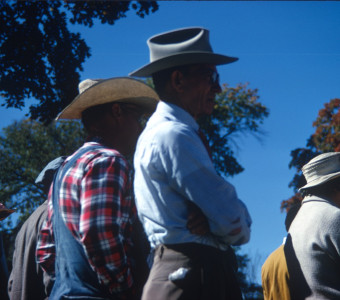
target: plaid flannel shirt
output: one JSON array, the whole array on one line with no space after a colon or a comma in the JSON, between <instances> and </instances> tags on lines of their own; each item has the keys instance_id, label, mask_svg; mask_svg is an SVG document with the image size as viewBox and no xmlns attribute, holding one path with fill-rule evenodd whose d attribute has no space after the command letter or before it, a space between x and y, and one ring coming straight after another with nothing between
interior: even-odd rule
<instances>
[{"instance_id":1,"label":"plaid flannel shirt","mask_svg":"<svg viewBox=\"0 0 340 300\"><path fill-rule=\"evenodd\" d=\"M123 292L132 286L133 282L131 271L130 253L132 244L131 237L132 224L136 215L136 210L133 198L132 185L132 178L129 164L121 154L115 150L107 148L103 148L85 152L67 172L62 180L61 187L59 194L60 199L59 206L62 217L67 227L75 238L82 244L87 255L90 264L98 276L99 281L108 287L112 294ZM53 207L52 200L52 184L48 199L48 216L41 231L37 247L36 258L41 267L50 275L54 276L55 248L52 224ZM83 145L85 147L98 143L90 142Z\"/></svg>"}]
</instances>

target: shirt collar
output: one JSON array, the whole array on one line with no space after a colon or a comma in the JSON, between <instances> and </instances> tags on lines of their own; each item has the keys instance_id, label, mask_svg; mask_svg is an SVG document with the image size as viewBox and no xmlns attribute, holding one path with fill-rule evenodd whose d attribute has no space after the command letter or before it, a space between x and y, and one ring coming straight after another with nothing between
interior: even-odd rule
<instances>
[{"instance_id":1,"label":"shirt collar","mask_svg":"<svg viewBox=\"0 0 340 300\"><path fill-rule=\"evenodd\" d=\"M199 127L199 126L193 117L186 111L180 107L174 104L168 102L160 101L157 106L156 113L164 116L171 120L180 122L186 124L194 129L194 130L198 131Z\"/></svg>"},{"instance_id":2,"label":"shirt collar","mask_svg":"<svg viewBox=\"0 0 340 300\"><path fill-rule=\"evenodd\" d=\"M313 195L308 195L306 196L305 196L302 202L302 204L309 202L317 201L320 202L327 202L331 203L333 202L327 199L323 198Z\"/></svg>"}]
</instances>

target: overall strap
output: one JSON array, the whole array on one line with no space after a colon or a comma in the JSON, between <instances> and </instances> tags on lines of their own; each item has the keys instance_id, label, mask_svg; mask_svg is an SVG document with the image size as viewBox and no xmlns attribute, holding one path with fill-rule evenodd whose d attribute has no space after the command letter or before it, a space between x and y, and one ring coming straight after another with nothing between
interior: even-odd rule
<instances>
[{"instance_id":1,"label":"overall strap","mask_svg":"<svg viewBox=\"0 0 340 300\"><path fill-rule=\"evenodd\" d=\"M55 195L56 197L55 190L56 192L59 190L60 186L61 180L64 176L66 172L67 172L77 159L78 159L84 154L87 152L92 151L98 149L104 148L103 146L97 145L92 145L79 150L65 165L60 168L59 169L54 179L53 198L54 199L56 199ZM56 190L56 184L58 188ZM54 200L53 203L55 202Z\"/></svg>"},{"instance_id":2,"label":"overall strap","mask_svg":"<svg viewBox=\"0 0 340 300\"><path fill-rule=\"evenodd\" d=\"M103 146L93 145L94 146L89 146L79 150L78 151L65 165L60 167L56 173L54 177L52 194L52 198L53 208L54 214L58 213L59 215L59 197L58 192L59 192L62 179L66 173L74 163L77 159L78 159L84 154L89 151L95 150L96 149L103 148Z\"/></svg>"},{"instance_id":3,"label":"overall strap","mask_svg":"<svg viewBox=\"0 0 340 300\"><path fill-rule=\"evenodd\" d=\"M56 279L50 295L50 299L62 299L66 298L71 299L107 299L109 298L107 289L99 283L97 275L90 265L84 249L80 243L72 234L64 222L59 205L60 199L59 195L62 181L67 171L76 163L74 162L87 152L99 149L105 147L98 145L86 147L79 150L66 162L64 166L59 169L54 179L52 194L53 210L53 217L52 221L54 229L56 251L58 251L55 263L56 275Z\"/></svg>"}]
</instances>

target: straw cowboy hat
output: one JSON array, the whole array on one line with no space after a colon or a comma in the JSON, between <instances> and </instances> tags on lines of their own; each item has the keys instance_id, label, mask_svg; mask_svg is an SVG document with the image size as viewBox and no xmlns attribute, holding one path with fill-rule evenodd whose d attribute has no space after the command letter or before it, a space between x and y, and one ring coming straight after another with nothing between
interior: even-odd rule
<instances>
[{"instance_id":1,"label":"straw cowboy hat","mask_svg":"<svg viewBox=\"0 0 340 300\"><path fill-rule=\"evenodd\" d=\"M218 65L226 64L234 62L238 60L237 58L214 53L209 41L209 30L199 27L192 27L190 28L184 28L159 34L150 38L147 42L150 52L150 63L135 71L129 74L130 76L145 77L150 76L159 71L178 66L198 63Z\"/></svg>"},{"instance_id":2,"label":"straw cowboy hat","mask_svg":"<svg viewBox=\"0 0 340 300\"><path fill-rule=\"evenodd\" d=\"M111 102L121 102L135 104L144 108L152 112L155 108L159 99L158 95L156 93L151 87L140 81L132 78L124 77L117 77L119 78L101 79L87 79L79 83L79 94L56 118L56 120L63 119L81 119L81 115L84 110L90 107Z\"/></svg>"},{"instance_id":3,"label":"straw cowboy hat","mask_svg":"<svg viewBox=\"0 0 340 300\"><path fill-rule=\"evenodd\" d=\"M307 184L300 188L299 191L312 187L317 186L336 178L340 176L340 152L332 152L326 153L321 154L314 158L305 165L303 166L302 171L305 177Z\"/></svg>"}]
</instances>

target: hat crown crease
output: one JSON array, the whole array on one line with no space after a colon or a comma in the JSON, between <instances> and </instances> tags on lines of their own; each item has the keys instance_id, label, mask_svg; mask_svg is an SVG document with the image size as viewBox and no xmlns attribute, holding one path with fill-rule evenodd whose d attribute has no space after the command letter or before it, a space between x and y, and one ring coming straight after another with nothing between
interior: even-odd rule
<instances>
[{"instance_id":1,"label":"hat crown crease","mask_svg":"<svg viewBox=\"0 0 340 300\"><path fill-rule=\"evenodd\" d=\"M201 29L198 31L196 30L192 33L188 34L184 31L182 34L174 33L170 33L169 35L156 37L152 38L148 41L148 45L150 50L150 62L172 55L188 52L208 52L212 53L212 48L209 42L209 31Z\"/></svg>"}]
</instances>

